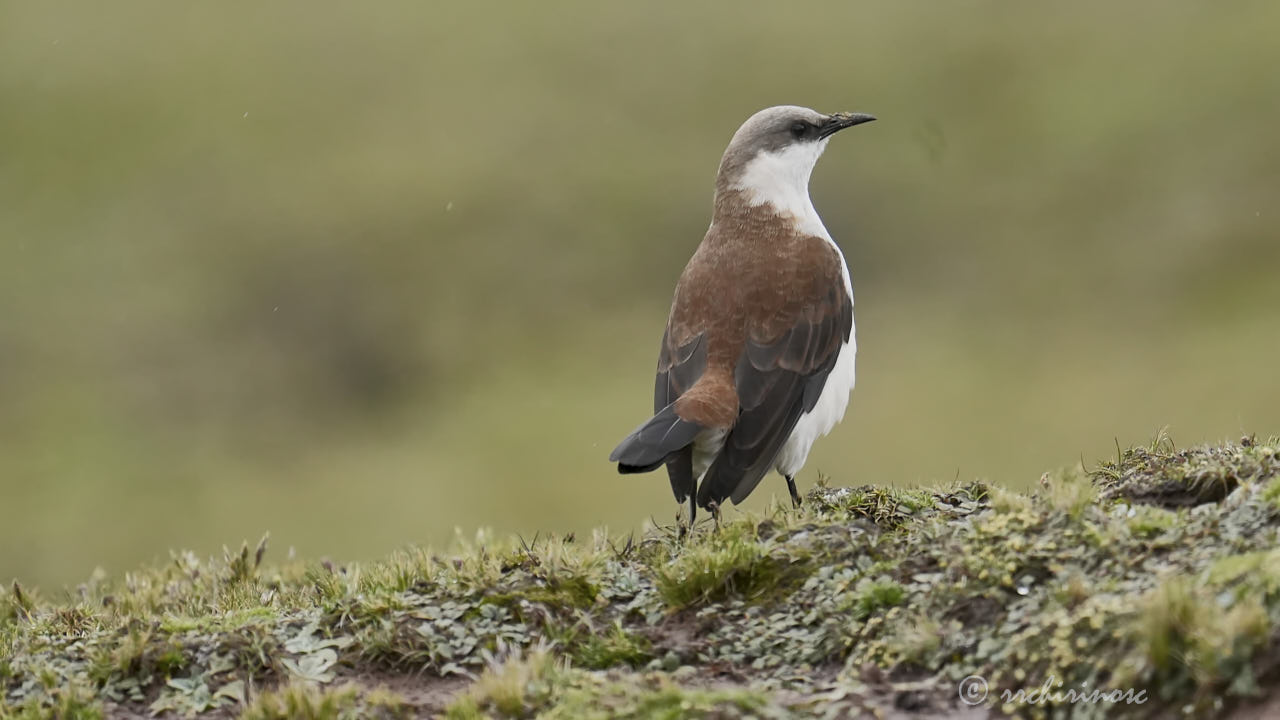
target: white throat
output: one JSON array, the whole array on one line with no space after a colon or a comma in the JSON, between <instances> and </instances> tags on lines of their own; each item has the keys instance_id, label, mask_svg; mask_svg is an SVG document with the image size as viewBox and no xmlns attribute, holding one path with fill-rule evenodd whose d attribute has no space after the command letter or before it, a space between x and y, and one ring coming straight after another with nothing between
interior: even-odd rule
<instances>
[{"instance_id":1,"label":"white throat","mask_svg":"<svg viewBox=\"0 0 1280 720\"><path fill-rule=\"evenodd\" d=\"M826 147L828 140L822 139L815 142L793 144L778 152L760 152L746 164L733 187L744 192L750 205L768 204L781 214L791 215L805 231L821 237L830 237L820 220L809 196L808 187L813 168Z\"/></svg>"}]
</instances>

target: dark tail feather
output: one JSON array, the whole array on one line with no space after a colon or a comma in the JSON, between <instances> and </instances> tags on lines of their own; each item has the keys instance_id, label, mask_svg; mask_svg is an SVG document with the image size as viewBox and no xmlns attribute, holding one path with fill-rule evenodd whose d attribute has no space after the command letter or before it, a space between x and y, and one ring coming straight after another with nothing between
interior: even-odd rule
<instances>
[{"instance_id":1,"label":"dark tail feather","mask_svg":"<svg viewBox=\"0 0 1280 720\"><path fill-rule=\"evenodd\" d=\"M675 414L674 404L666 407L625 438L612 452L609 458L611 462L617 462L619 472L624 474L649 472L661 466L669 459L691 444L703 427L680 418Z\"/></svg>"},{"instance_id":2,"label":"dark tail feather","mask_svg":"<svg viewBox=\"0 0 1280 720\"><path fill-rule=\"evenodd\" d=\"M737 467L723 463L724 457L716 460L708 470L702 481L697 494L697 503L706 509L712 501L721 506L726 499L731 499L735 505L740 503L761 481L771 468L772 459L767 463L758 463L754 466L745 468Z\"/></svg>"},{"instance_id":3,"label":"dark tail feather","mask_svg":"<svg viewBox=\"0 0 1280 720\"><path fill-rule=\"evenodd\" d=\"M696 493L696 481L693 475L692 463L693 447L689 445L668 457L666 462L668 474L673 493L677 502L682 503ZM694 506L691 502L691 513Z\"/></svg>"}]
</instances>

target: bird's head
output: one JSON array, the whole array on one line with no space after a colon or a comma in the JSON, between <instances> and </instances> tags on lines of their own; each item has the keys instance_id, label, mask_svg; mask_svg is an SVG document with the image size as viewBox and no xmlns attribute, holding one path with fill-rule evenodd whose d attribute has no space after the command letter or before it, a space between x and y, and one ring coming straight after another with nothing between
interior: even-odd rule
<instances>
[{"instance_id":1,"label":"bird's head","mask_svg":"<svg viewBox=\"0 0 1280 720\"><path fill-rule=\"evenodd\" d=\"M750 204L770 203L782 210L794 211L795 203L808 200L808 182L813 169L832 135L843 129L875 120L872 115L841 112L828 115L800 106L776 106L754 113L735 133L722 157L717 184L717 192L738 191L745 193Z\"/></svg>"}]
</instances>

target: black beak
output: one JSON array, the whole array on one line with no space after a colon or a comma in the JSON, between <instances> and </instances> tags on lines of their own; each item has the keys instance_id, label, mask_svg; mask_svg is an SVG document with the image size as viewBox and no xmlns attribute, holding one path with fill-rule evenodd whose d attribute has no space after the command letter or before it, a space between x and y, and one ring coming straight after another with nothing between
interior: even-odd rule
<instances>
[{"instance_id":1,"label":"black beak","mask_svg":"<svg viewBox=\"0 0 1280 720\"><path fill-rule=\"evenodd\" d=\"M833 113L824 124L819 128L819 137L826 138L841 130L860 124L877 120L874 116L868 114L858 113L841 113Z\"/></svg>"}]
</instances>

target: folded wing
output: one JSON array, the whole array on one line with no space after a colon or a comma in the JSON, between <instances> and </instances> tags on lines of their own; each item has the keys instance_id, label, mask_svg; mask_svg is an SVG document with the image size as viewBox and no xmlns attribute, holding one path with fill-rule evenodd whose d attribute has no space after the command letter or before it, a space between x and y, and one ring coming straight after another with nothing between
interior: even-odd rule
<instances>
[{"instance_id":1,"label":"folded wing","mask_svg":"<svg viewBox=\"0 0 1280 720\"><path fill-rule=\"evenodd\" d=\"M852 327L852 301L839 278L838 267L834 282L815 283L806 297L804 292L793 295L783 307L791 311L777 313L749 329L745 345L735 367L735 383L740 408L737 420L725 440L725 445L705 475L698 492L698 504L704 507L730 498L737 504L751 493L771 467L802 414L814 408L843 344L848 340Z\"/></svg>"}]
</instances>

